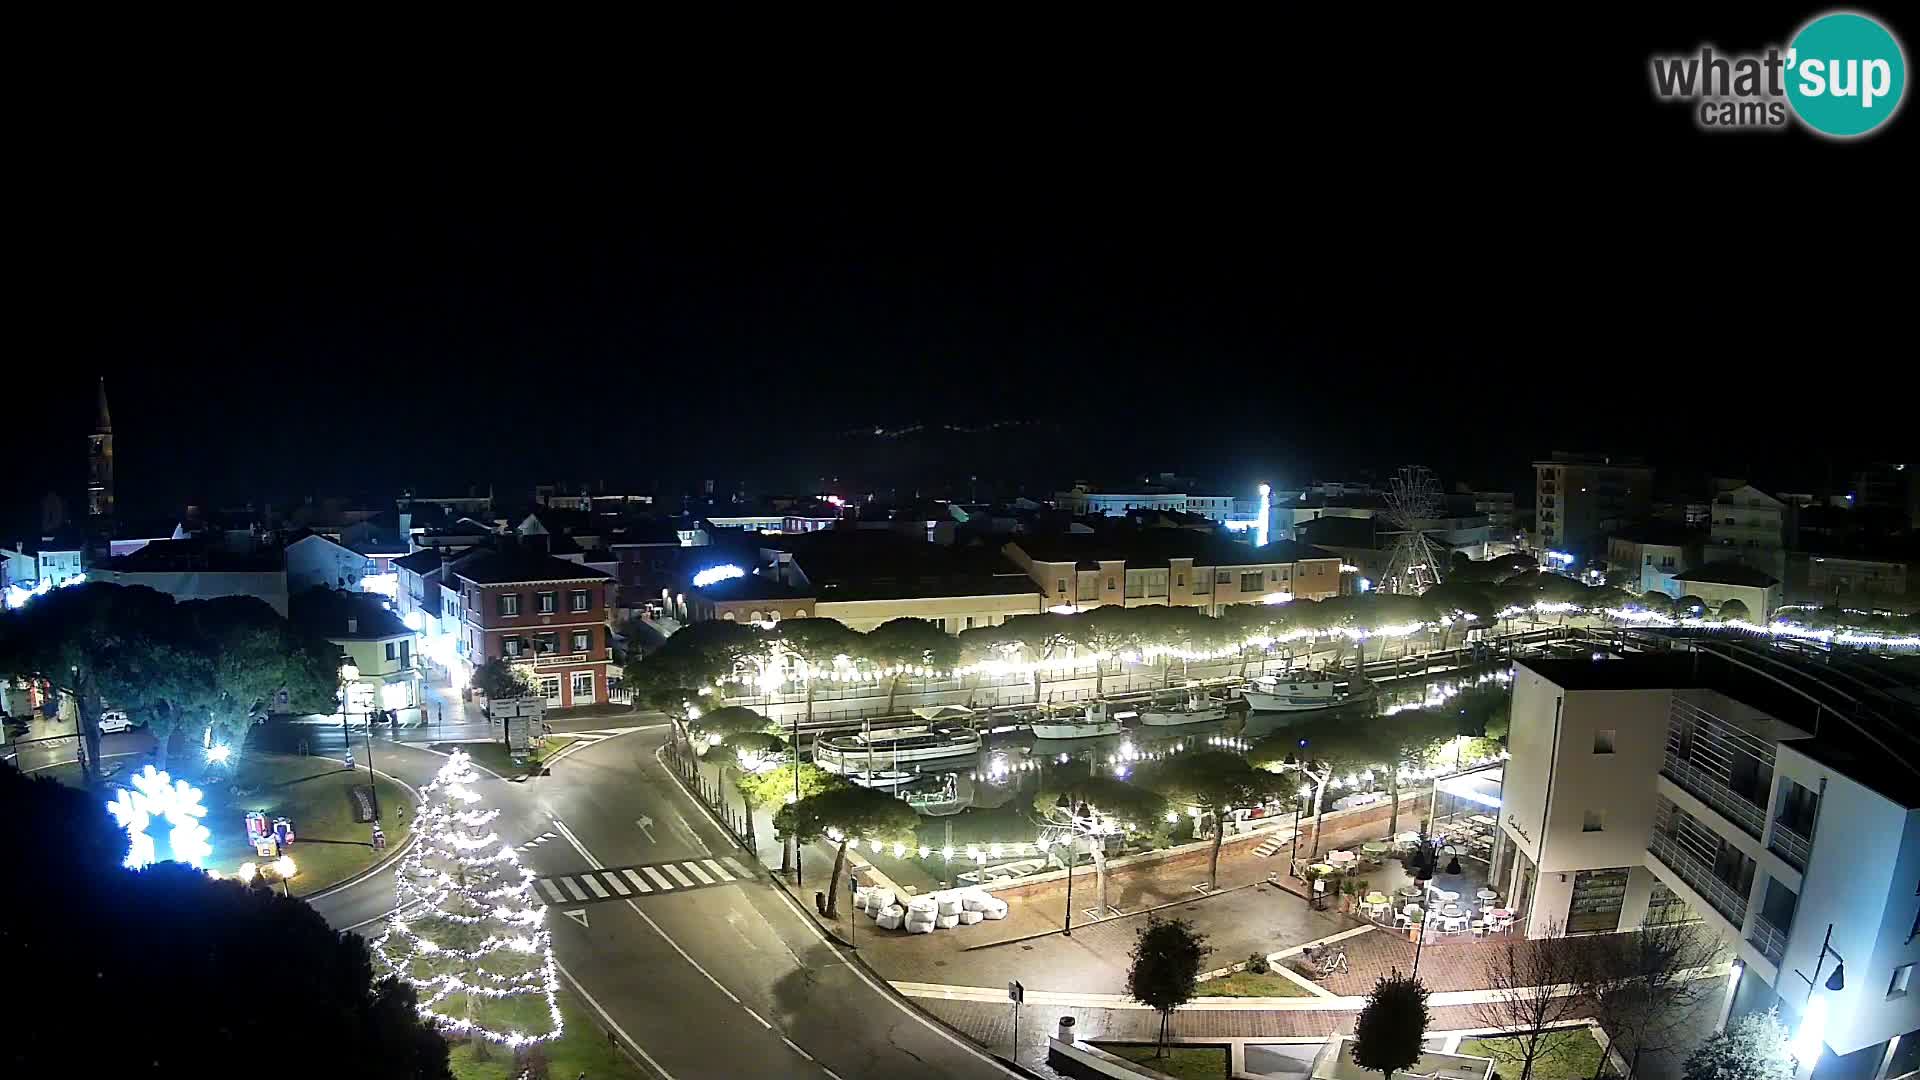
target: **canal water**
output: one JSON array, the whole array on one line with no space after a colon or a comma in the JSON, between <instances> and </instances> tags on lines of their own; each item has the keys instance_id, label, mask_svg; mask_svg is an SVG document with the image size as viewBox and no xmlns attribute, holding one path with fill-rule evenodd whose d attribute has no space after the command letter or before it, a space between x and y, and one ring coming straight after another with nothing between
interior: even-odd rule
<instances>
[{"instance_id":1,"label":"canal water","mask_svg":"<svg viewBox=\"0 0 1920 1080\"><path fill-rule=\"evenodd\" d=\"M1467 688L1508 683L1510 673L1505 667L1468 674L1448 674L1390 684L1364 700L1328 709L1296 713L1252 712L1237 701L1224 719L1175 727L1132 726L1121 734L1074 740L1037 739L1027 728L1011 724L984 731L984 746L975 757L919 764L922 777L901 788L922 814L916 845L861 847L861 853L896 882L925 890L973 880L985 868L1009 867L1032 874L1059 867L1061 854L1034 845L1043 831L1033 812L1033 801L1059 770L1078 776L1089 768L1125 780L1140 766L1177 754L1211 749L1244 752L1259 741L1297 727L1384 716L1405 710L1438 707ZM1184 818L1159 840L1178 843L1191 839L1195 823ZM882 754L875 768L888 768Z\"/></svg>"}]
</instances>

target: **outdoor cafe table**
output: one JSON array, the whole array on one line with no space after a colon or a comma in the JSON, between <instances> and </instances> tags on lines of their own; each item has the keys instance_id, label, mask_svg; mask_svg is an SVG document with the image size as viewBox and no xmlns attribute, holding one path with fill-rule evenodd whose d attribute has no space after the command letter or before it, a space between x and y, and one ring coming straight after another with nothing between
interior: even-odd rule
<instances>
[{"instance_id":1,"label":"outdoor cafe table","mask_svg":"<svg viewBox=\"0 0 1920 1080\"><path fill-rule=\"evenodd\" d=\"M1497 899L1497 893L1493 890L1489 888L1481 888L1475 894L1477 899L1483 901L1492 901Z\"/></svg>"},{"instance_id":2,"label":"outdoor cafe table","mask_svg":"<svg viewBox=\"0 0 1920 1080\"><path fill-rule=\"evenodd\" d=\"M1314 872L1323 875L1329 875L1336 872L1336 868L1330 864L1321 863L1310 866L1309 869Z\"/></svg>"},{"instance_id":3,"label":"outdoor cafe table","mask_svg":"<svg viewBox=\"0 0 1920 1080\"><path fill-rule=\"evenodd\" d=\"M1442 905L1439 909L1439 914L1448 918L1456 918L1465 916L1466 912L1459 904L1450 902Z\"/></svg>"},{"instance_id":4,"label":"outdoor cafe table","mask_svg":"<svg viewBox=\"0 0 1920 1080\"><path fill-rule=\"evenodd\" d=\"M1327 853L1327 862L1336 866L1341 866L1355 861L1356 857L1353 852L1346 850L1334 850Z\"/></svg>"},{"instance_id":5,"label":"outdoor cafe table","mask_svg":"<svg viewBox=\"0 0 1920 1080\"><path fill-rule=\"evenodd\" d=\"M1408 831L1396 834L1394 838L1395 842L1401 844L1413 844L1418 842L1420 838L1420 833Z\"/></svg>"},{"instance_id":6,"label":"outdoor cafe table","mask_svg":"<svg viewBox=\"0 0 1920 1080\"><path fill-rule=\"evenodd\" d=\"M1386 855L1390 849L1390 845L1383 841L1375 840L1363 844L1361 849L1364 854L1370 857L1378 857Z\"/></svg>"},{"instance_id":7,"label":"outdoor cafe table","mask_svg":"<svg viewBox=\"0 0 1920 1080\"><path fill-rule=\"evenodd\" d=\"M1415 885L1408 885L1397 890L1397 895L1404 899L1409 900L1416 901L1422 898L1423 889Z\"/></svg>"}]
</instances>

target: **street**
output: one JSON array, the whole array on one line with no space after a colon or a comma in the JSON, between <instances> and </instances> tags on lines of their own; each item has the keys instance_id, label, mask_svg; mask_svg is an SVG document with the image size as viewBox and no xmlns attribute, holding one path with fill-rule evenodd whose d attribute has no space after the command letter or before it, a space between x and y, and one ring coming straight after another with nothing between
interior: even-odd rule
<instances>
[{"instance_id":1,"label":"street","mask_svg":"<svg viewBox=\"0 0 1920 1080\"><path fill-rule=\"evenodd\" d=\"M594 902L551 906L555 953L568 978L599 1013L662 1076L748 1075L836 1077L918 1075L969 1077L1012 1075L1005 1068L911 1009L841 954L787 896L762 876L686 887L687 873L640 877L653 891L604 900L594 893L619 888L620 877L598 876L589 887L581 874L603 867L657 866L733 856L749 869L753 866L697 804L687 798L655 758L669 730L663 724L600 740L568 753L548 778L484 781L480 793L503 812L496 827L503 836L520 838L523 861L543 877L568 878ZM390 868L311 899L331 924L372 935L392 904L393 886ZM378 768L419 789L445 762L435 751L375 738Z\"/></svg>"}]
</instances>

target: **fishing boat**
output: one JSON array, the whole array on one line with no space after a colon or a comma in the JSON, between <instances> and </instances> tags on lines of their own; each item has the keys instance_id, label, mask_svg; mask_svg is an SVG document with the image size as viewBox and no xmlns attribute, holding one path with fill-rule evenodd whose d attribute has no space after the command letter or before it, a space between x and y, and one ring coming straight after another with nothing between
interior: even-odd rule
<instances>
[{"instance_id":1,"label":"fishing boat","mask_svg":"<svg viewBox=\"0 0 1920 1080\"><path fill-rule=\"evenodd\" d=\"M1183 701L1169 705L1155 703L1141 710L1140 717L1142 724L1149 726L1176 726L1222 720L1227 716L1226 703L1201 692L1190 692Z\"/></svg>"},{"instance_id":2,"label":"fishing boat","mask_svg":"<svg viewBox=\"0 0 1920 1080\"><path fill-rule=\"evenodd\" d=\"M1122 721L1135 715L1132 710L1116 710L1112 704L1104 701L1097 701L1089 704L1082 710L1046 713L1036 718L1032 725L1033 734L1037 739L1068 740L1119 734L1124 730Z\"/></svg>"},{"instance_id":3,"label":"fishing boat","mask_svg":"<svg viewBox=\"0 0 1920 1080\"><path fill-rule=\"evenodd\" d=\"M846 779L859 786L880 789L895 789L922 779L926 774L914 771L882 770L877 772L868 773L864 772L849 774Z\"/></svg>"},{"instance_id":4,"label":"fishing boat","mask_svg":"<svg viewBox=\"0 0 1920 1080\"><path fill-rule=\"evenodd\" d=\"M956 773L947 773L937 785L903 789L898 795L917 813L924 816L950 816L968 808L973 802L973 785L971 780Z\"/></svg>"},{"instance_id":5,"label":"fishing boat","mask_svg":"<svg viewBox=\"0 0 1920 1080\"><path fill-rule=\"evenodd\" d=\"M931 724L822 737L813 743L814 761L823 769L841 775L871 774L902 771L900 766L933 761L945 761L976 756L981 749L982 739L978 732L961 725Z\"/></svg>"},{"instance_id":6,"label":"fishing boat","mask_svg":"<svg viewBox=\"0 0 1920 1080\"><path fill-rule=\"evenodd\" d=\"M1332 708L1370 696L1370 691L1365 684L1356 690L1351 682L1328 679L1303 678L1297 674L1259 676L1241 694L1253 711L1260 712L1300 712Z\"/></svg>"}]
</instances>

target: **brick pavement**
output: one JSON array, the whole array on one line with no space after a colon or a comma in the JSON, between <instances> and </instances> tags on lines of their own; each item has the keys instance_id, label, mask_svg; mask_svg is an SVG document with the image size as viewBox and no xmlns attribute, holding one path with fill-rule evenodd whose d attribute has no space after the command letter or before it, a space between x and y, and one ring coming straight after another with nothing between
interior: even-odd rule
<instances>
[{"instance_id":1,"label":"brick pavement","mask_svg":"<svg viewBox=\"0 0 1920 1080\"><path fill-rule=\"evenodd\" d=\"M1502 952L1510 940L1518 949L1532 947L1525 938L1496 936L1483 939L1460 938L1439 943L1429 942L1420 949L1419 974L1422 983L1435 992L1479 989L1489 985L1485 973L1486 961ZM1415 946L1405 935L1377 929L1344 941L1352 971L1323 979L1321 983L1338 996L1367 994L1378 979L1396 969L1405 974L1414 970Z\"/></svg>"},{"instance_id":2,"label":"brick pavement","mask_svg":"<svg viewBox=\"0 0 1920 1080\"><path fill-rule=\"evenodd\" d=\"M1252 1037L1322 1037L1336 1033L1350 1034L1357 1010L1187 1010L1176 1011L1170 1027L1173 1036L1197 1038ZM1060 1016L1074 1016L1078 1039L1152 1040L1157 1033L1158 1015L1149 1009L1097 1009L1026 1005L1021 1010L1019 1063L1046 1077L1059 1075L1046 1066L1047 1039L1055 1033ZM1012 1005L914 998L912 1004L999 1055L1012 1056ZM1429 1031L1464 1029L1480 1026L1469 1006L1434 1007Z\"/></svg>"}]
</instances>

